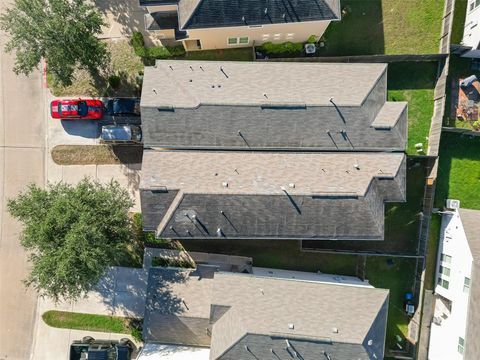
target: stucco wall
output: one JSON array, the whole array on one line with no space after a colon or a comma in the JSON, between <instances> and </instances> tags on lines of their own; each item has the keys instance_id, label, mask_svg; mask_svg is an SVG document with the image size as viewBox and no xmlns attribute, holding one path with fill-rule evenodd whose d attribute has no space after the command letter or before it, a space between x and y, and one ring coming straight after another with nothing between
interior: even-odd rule
<instances>
[{"instance_id":1,"label":"stucco wall","mask_svg":"<svg viewBox=\"0 0 480 360\"><path fill-rule=\"evenodd\" d=\"M202 29L196 29L188 30L189 37L188 40L200 39L202 46L202 50L241 47L248 47L254 44L257 45L267 42L281 43L286 41L299 42L306 41L310 35L322 36L330 21L316 21L314 22L309 22L282 24L266 25L259 27L229 27ZM243 37L248 36L250 41L246 44L228 45L228 37Z\"/></svg>"}]
</instances>

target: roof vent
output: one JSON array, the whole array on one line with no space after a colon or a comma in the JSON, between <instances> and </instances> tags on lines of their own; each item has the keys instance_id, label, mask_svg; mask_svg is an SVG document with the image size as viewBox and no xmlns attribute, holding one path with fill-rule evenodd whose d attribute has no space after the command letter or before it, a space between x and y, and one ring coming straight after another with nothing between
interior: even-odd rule
<instances>
[{"instance_id":1,"label":"roof vent","mask_svg":"<svg viewBox=\"0 0 480 360\"><path fill-rule=\"evenodd\" d=\"M290 330L294 330L294 324L293 323L289 323L288 326L288 327Z\"/></svg>"},{"instance_id":2,"label":"roof vent","mask_svg":"<svg viewBox=\"0 0 480 360\"><path fill-rule=\"evenodd\" d=\"M217 228L216 235L217 233L217 237L223 237L224 235L224 234L221 228Z\"/></svg>"},{"instance_id":3,"label":"roof vent","mask_svg":"<svg viewBox=\"0 0 480 360\"><path fill-rule=\"evenodd\" d=\"M332 332L334 333L338 333L339 332L338 328L334 327L333 329L332 327Z\"/></svg>"},{"instance_id":4,"label":"roof vent","mask_svg":"<svg viewBox=\"0 0 480 360\"><path fill-rule=\"evenodd\" d=\"M288 184L289 188L295 189L293 188L295 188L295 184L294 183L290 183Z\"/></svg>"},{"instance_id":5,"label":"roof vent","mask_svg":"<svg viewBox=\"0 0 480 360\"><path fill-rule=\"evenodd\" d=\"M368 340L367 344L370 346L372 346L373 342L373 340L369 339L371 340Z\"/></svg>"},{"instance_id":6,"label":"roof vent","mask_svg":"<svg viewBox=\"0 0 480 360\"><path fill-rule=\"evenodd\" d=\"M228 187L228 182L224 181L223 183L222 181L222 186L226 188Z\"/></svg>"},{"instance_id":7,"label":"roof vent","mask_svg":"<svg viewBox=\"0 0 480 360\"><path fill-rule=\"evenodd\" d=\"M360 170L360 167L358 163L356 163L353 165L355 169Z\"/></svg>"},{"instance_id":8,"label":"roof vent","mask_svg":"<svg viewBox=\"0 0 480 360\"><path fill-rule=\"evenodd\" d=\"M267 15L268 13L268 8L265 8L264 10L264 14Z\"/></svg>"}]
</instances>

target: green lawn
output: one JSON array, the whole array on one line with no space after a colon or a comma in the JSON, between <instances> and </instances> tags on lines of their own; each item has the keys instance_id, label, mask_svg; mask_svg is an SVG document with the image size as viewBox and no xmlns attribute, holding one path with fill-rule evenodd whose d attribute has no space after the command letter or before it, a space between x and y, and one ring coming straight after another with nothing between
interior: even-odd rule
<instances>
[{"instance_id":1,"label":"green lawn","mask_svg":"<svg viewBox=\"0 0 480 360\"><path fill-rule=\"evenodd\" d=\"M468 0L455 0L454 17L452 27L451 40L451 44L460 44L463 37L465 18Z\"/></svg>"},{"instance_id":2,"label":"green lawn","mask_svg":"<svg viewBox=\"0 0 480 360\"><path fill-rule=\"evenodd\" d=\"M438 53L444 2L440 0L411 0L407 1L389 0L341 0L341 6L347 13L340 22L331 22L325 34L326 48L322 51L322 55L332 56L349 55L390 54L415 54Z\"/></svg>"},{"instance_id":3,"label":"green lawn","mask_svg":"<svg viewBox=\"0 0 480 360\"><path fill-rule=\"evenodd\" d=\"M437 214L432 214L429 233L429 238L427 254L426 265L425 278L424 282L426 290L433 290L435 281L436 262L439 242L441 222L441 217Z\"/></svg>"},{"instance_id":4,"label":"green lawn","mask_svg":"<svg viewBox=\"0 0 480 360\"><path fill-rule=\"evenodd\" d=\"M419 223L419 214L422 209L422 204L426 175L426 163L425 159L419 159L409 158L407 164L407 202L403 203L387 203L385 206L385 240L377 242L363 241L307 241L303 243L307 248L312 247L322 249L337 249L357 251L364 251L386 253L415 253L417 248Z\"/></svg>"},{"instance_id":5,"label":"green lawn","mask_svg":"<svg viewBox=\"0 0 480 360\"><path fill-rule=\"evenodd\" d=\"M312 253L300 252L299 241L277 240L279 241L257 240L250 240L246 241L238 240L185 240L181 242L187 251L197 251L253 257L254 266L313 272L322 271L320 272L345 275L355 275L356 269L356 256Z\"/></svg>"},{"instance_id":6,"label":"green lawn","mask_svg":"<svg viewBox=\"0 0 480 360\"><path fill-rule=\"evenodd\" d=\"M445 199L450 198L461 200L461 207L475 209L480 209L480 137L472 137L447 132L443 132L441 137L439 167L436 190L435 207L444 207Z\"/></svg>"},{"instance_id":7,"label":"green lawn","mask_svg":"<svg viewBox=\"0 0 480 360\"><path fill-rule=\"evenodd\" d=\"M406 292L412 292L413 282L413 276L415 269L415 259L393 258L393 266L388 265L386 257L368 257L367 262L366 277L373 286L390 290L386 343L386 348L396 348L396 343L395 336L398 335L405 337L408 331L408 325L409 319L403 308L403 304Z\"/></svg>"},{"instance_id":8,"label":"green lawn","mask_svg":"<svg viewBox=\"0 0 480 360\"><path fill-rule=\"evenodd\" d=\"M408 143L407 154L417 155L415 144L422 143L426 151L428 144L428 138L433 110L434 89L438 66L438 62L400 62L396 63L390 63L388 69L388 101L408 101Z\"/></svg>"},{"instance_id":9,"label":"green lawn","mask_svg":"<svg viewBox=\"0 0 480 360\"><path fill-rule=\"evenodd\" d=\"M50 310L42 314L42 318L45 323L51 327L82 330L128 334L132 335L136 339L141 339L141 327L142 321L137 319L100 315Z\"/></svg>"}]
</instances>

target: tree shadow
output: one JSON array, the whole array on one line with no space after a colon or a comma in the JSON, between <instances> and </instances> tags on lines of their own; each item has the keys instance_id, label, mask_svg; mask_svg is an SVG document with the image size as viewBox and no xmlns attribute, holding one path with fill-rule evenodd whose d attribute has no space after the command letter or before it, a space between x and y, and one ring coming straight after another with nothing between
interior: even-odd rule
<instances>
[{"instance_id":1,"label":"tree shadow","mask_svg":"<svg viewBox=\"0 0 480 360\"><path fill-rule=\"evenodd\" d=\"M144 15L147 11L140 7L138 0L93 0L95 5L104 16L108 19L110 23L114 22L120 26L120 34L124 36L129 36L134 31L145 31L143 19Z\"/></svg>"}]
</instances>

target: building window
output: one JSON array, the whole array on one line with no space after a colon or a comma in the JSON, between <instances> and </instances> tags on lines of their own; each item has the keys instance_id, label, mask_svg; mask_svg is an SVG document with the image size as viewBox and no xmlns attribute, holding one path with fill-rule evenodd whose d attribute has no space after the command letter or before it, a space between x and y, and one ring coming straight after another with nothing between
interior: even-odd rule
<instances>
[{"instance_id":1,"label":"building window","mask_svg":"<svg viewBox=\"0 0 480 360\"><path fill-rule=\"evenodd\" d=\"M458 343L458 352L463 355L464 354L465 346L465 342L464 338L460 337L459 336Z\"/></svg>"},{"instance_id":2,"label":"building window","mask_svg":"<svg viewBox=\"0 0 480 360\"><path fill-rule=\"evenodd\" d=\"M452 259L453 258L449 255L443 254L441 254L441 261L445 263L450 264Z\"/></svg>"},{"instance_id":3,"label":"building window","mask_svg":"<svg viewBox=\"0 0 480 360\"><path fill-rule=\"evenodd\" d=\"M294 35L294 33L287 33L286 35L286 39L289 40L293 39Z\"/></svg>"},{"instance_id":4,"label":"building window","mask_svg":"<svg viewBox=\"0 0 480 360\"><path fill-rule=\"evenodd\" d=\"M281 34L279 33L275 34L274 35L274 40L279 40L281 36Z\"/></svg>"},{"instance_id":5,"label":"building window","mask_svg":"<svg viewBox=\"0 0 480 360\"><path fill-rule=\"evenodd\" d=\"M239 40L239 44L248 44L249 42L249 38L247 37L240 37Z\"/></svg>"},{"instance_id":6,"label":"building window","mask_svg":"<svg viewBox=\"0 0 480 360\"><path fill-rule=\"evenodd\" d=\"M471 280L470 278L466 277L465 276L464 281L463 292L468 293L470 288Z\"/></svg>"},{"instance_id":7,"label":"building window","mask_svg":"<svg viewBox=\"0 0 480 360\"><path fill-rule=\"evenodd\" d=\"M449 287L449 281L446 280L441 278L438 278L438 285L442 286L443 288L448 289Z\"/></svg>"},{"instance_id":8,"label":"building window","mask_svg":"<svg viewBox=\"0 0 480 360\"><path fill-rule=\"evenodd\" d=\"M238 42L238 38L234 37L230 37L229 39L228 37L228 45L236 45Z\"/></svg>"},{"instance_id":9,"label":"building window","mask_svg":"<svg viewBox=\"0 0 480 360\"><path fill-rule=\"evenodd\" d=\"M263 40L265 40L269 39L270 35L271 34L263 34L262 36Z\"/></svg>"},{"instance_id":10,"label":"building window","mask_svg":"<svg viewBox=\"0 0 480 360\"><path fill-rule=\"evenodd\" d=\"M450 269L448 267L440 266L440 274L447 276L450 276Z\"/></svg>"},{"instance_id":11,"label":"building window","mask_svg":"<svg viewBox=\"0 0 480 360\"><path fill-rule=\"evenodd\" d=\"M477 8L479 5L480 7L480 0L472 0L472 1L469 6L469 10L470 12Z\"/></svg>"}]
</instances>

